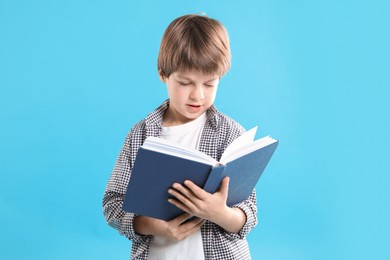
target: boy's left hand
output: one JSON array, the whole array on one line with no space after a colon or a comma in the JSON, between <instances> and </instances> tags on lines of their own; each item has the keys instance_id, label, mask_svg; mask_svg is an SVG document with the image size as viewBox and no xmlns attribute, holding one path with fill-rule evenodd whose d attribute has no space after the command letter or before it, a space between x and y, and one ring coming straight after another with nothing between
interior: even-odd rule
<instances>
[{"instance_id":1,"label":"boy's left hand","mask_svg":"<svg viewBox=\"0 0 390 260\"><path fill-rule=\"evenodd\" d=\"M212 194L207 192L192 182L188 180L185 181L183 185L176 183L167 191L177 199L169 199L169 202L182 210L199 218L208 220L217 224L221 218L226 217L225 213L230 209L226 204L227 200L229 183L229 178L225 177L221 183L220 190Z\"/></svg>"}]
</instances>

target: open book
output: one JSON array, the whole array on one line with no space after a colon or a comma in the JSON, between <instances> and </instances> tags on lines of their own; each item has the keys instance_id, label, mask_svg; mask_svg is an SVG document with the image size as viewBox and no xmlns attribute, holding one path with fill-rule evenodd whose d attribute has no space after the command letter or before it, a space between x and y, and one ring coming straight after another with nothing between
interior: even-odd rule
<instances>
[{"instance_id":1,"label":"open book","mask_svg":"<svg viewBox=\"0 0 390 260\"><path fill-rule=\"evenodd\" d=\"M219 162L202 152L156 137L148 137L138 151L128 186L123 207L123 211L165 220L170 220L184 212L168 202L169 195L168 190L174 182L182 183L186 180L190 180L208 192L213 193L218 190L222 179L226 176L230 177L227 205L231 206L243 201L250 195L278 145L278 141L268 136L254 141L257 126L241 135L226 148Z\"/></svg>"}]
</instances>

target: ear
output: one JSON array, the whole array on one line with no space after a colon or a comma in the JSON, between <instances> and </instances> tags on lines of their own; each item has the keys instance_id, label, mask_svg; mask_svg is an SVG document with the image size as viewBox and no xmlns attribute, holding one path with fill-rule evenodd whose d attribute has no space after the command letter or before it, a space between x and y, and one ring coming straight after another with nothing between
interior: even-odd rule
<instances>
[{"instance_id":1,"label":"ear","mask_svg":"<svg viewBox=\"0 0 390 260\"><path fill-rule=\"evenodd\" d=\"M167 79L161 70L161 68L158 72L160 80L165 83L166 83L166 79Z\"/></svg>"}]
</instances>

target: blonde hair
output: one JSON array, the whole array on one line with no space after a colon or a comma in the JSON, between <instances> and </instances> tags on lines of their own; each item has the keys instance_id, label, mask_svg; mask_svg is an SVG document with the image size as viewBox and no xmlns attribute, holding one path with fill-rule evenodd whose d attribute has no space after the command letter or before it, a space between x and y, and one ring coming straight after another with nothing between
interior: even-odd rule
<instances>
[{"instance_id":1,"label":"blonde hair","mask_svg":"<svg viewBox=\"0 0 390 260\"><path fill-rule=\"evenodd\" d=\"M197 70L207 74L215 74L221 77L229 70L231 62L230 46L228 34L224 26L218 21L203 15L190 14L182 16L172 21L165 31L161 43L158 58L158 69L161 76L168 77L174 72L181 71Z\"/></svg>"}]
</instances>

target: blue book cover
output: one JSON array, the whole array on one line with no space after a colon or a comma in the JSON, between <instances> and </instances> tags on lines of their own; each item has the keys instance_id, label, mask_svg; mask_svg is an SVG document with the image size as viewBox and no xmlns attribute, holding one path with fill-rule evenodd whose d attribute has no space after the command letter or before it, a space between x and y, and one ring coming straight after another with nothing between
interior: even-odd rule
<instances>
[{"instance_id":1,"label":"blue book cover","mask_svg":"<svg viewBox=\"0 0 390 260\"><path fill-rule=\"evenodd\" d=\"M147 139L142 147L138 151L128 186L123 206L124 211L160 219L165 220L171 220L184 212L168 202L168 198L172 196L167 192L174 182L182 183L186 180L190 180L208 192L213 193L217 191L223 178L228 175L230 179L227 205L231 206L244 200L251 194L274 152L278 145L278 141L269 137L260 139L253 142L253 138L250 142L244 142L238 145L239 140L233 144L237 153L227 158L227 161L223 161L224 155L219 163L212 158L198 151L182 147L168 142L168 141L153 137ZM148 141L156 142L157 146L147 146ZM254 137L255 130L250 133ZM241 139L246 139L243 135ZM177 153L176 148L180 151Z\"/></svg>"}]
</instances>

